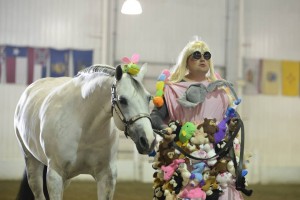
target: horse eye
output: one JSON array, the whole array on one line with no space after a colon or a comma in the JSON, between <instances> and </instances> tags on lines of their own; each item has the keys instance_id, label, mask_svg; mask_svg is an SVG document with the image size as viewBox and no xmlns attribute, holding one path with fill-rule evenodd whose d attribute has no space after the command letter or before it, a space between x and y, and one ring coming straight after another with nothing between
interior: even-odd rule
<instances>
[{"instance_id":1,"label":"horse eye","mask_svg":"<svg viewBox=\"0 0 300 200\"><path fill-rule=\"evenodd\" d=\"M127 99L121 96L120 98L119 96L119 100L120 104L127 105L128 104Z\"/></svg>"}]
</instances>

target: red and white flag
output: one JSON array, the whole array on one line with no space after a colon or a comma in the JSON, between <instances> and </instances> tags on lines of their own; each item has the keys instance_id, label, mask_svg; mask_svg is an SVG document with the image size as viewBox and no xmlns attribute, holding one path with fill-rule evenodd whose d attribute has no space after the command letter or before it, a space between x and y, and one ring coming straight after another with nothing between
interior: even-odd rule
<instances>
[{"instance_id":1,"label":"red and white flag","mask_svg":"<svg viewBox=\"0 0 300 200\"><path fill-rule=\"evenodd\" d=\"M6 75L6 83L13 83L22 84L26 85L27 83L28 65L27 52L27 48L25 47L18 47L6 46L4 50L5 52Z\"/></svg>"},{"instance_id":2,"label":"red and white flag","mask_svg":"<svg viewBox=\"0 0 300 200\"><path fill-rule=\"evenodd\" d=\"M28 48L28 84L30 84L38 79L46 77L49 72L50 68L49 49L45 48Z\"/></svg>"}]
</instances>

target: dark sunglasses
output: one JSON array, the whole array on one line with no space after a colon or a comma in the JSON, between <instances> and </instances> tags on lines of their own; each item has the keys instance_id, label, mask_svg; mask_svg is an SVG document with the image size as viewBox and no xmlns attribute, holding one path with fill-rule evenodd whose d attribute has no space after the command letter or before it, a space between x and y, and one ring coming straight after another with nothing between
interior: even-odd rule
<instances>
[{"instance_id":1,"label":"dark sunglasses","mask_svg":"<svg viewBox=\"0 0 300 200\"><path fill-rule=\"evenodd\" d=\"M193 59L198 60L200 59L202 55L200 51L195 51L192 55ZM203 57L205 60L209 60L211 57L211 53L207 51L203 53Z\"/></svg>"}]
</instances>

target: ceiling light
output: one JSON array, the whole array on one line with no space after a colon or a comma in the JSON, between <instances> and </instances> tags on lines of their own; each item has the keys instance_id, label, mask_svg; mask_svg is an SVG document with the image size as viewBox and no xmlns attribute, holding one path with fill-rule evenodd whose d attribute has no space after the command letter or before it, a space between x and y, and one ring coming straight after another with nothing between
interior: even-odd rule
<instances>
[{"instance_id":1,"label":"ceiling light","mask_svg":"<svg viewBox=\"0 0 300 200\"><path fill-rule=\"evenodd\" d=\"M137 15L142 13L142 8L140 2L137 0L126 0L123 4L122 6L121 13L129 15Z\"/></svg>"}]
</instances>

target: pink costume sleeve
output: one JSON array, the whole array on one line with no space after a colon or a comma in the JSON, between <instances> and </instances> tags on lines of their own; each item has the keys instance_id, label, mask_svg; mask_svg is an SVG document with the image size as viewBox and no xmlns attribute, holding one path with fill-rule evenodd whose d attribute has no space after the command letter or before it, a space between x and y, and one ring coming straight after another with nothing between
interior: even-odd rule
<instances>
[{"instance_id":1,"label":"pink costume sleeve","mask_svg":"<svg viewBox=\"0 0 300 200\"><path fill-rule=\"evenodd\" d=\"M168 108L169 116L170 120L178 120L182 123L188 122L194 122L195 124L199 124L203 122L205 118L216 118L217 122L220 122L223 118L227 109L229 102L228 97L226 93L223 89L217 89L212 92L207 94L204 102L200 104L193 108L186 108L179 104L177 100L179 98L184 94L187 89L191 84L195 84L197 82L181 82L165 86L165 93L164 97ZM210 83L208 81L200 82L206 86Z\"/></svg>"}]
</instances>

